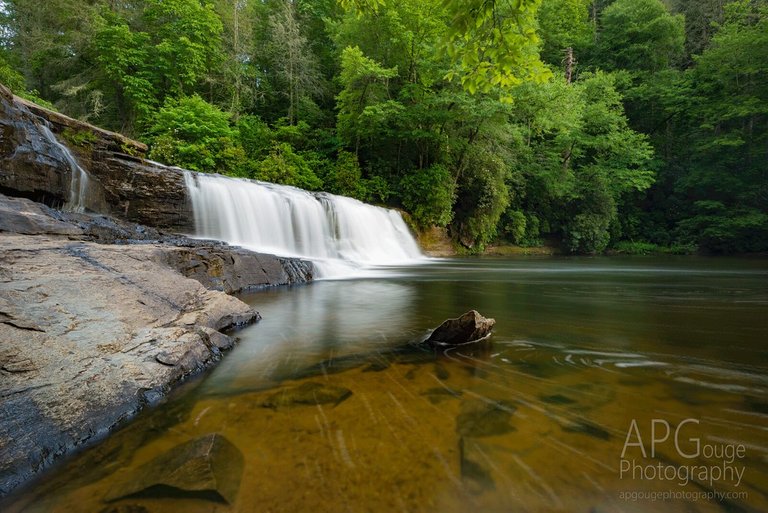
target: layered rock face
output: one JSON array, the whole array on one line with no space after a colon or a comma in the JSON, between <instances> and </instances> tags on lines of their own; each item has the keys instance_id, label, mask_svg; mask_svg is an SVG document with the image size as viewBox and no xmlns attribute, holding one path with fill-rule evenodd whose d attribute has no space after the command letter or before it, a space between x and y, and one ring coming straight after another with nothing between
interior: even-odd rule
<instances>
[{"instance_id":1,"label":"layered rock face","mask_svg":"<svg viewBox=\"0 0 768 513\"><path fill-rule=\"evenodd\" d=\"M16 97L7 89L0 85L0 192L16 196L23 196L58 208L69 200L73 172L70 160L60 145L62 140L89 175L86 207L90 210L128 221L188 233L194 232L194 220L184 181L184 173L181 169L163 166L143 159L147 149L143 144L48 110Z\"/></svg>"}]
</instances>

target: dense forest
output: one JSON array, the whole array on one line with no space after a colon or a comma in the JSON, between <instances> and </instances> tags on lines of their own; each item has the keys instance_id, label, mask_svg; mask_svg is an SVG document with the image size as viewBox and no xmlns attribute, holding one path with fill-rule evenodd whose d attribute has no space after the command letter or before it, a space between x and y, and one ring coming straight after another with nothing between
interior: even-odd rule
<instances>
[{"instance_id":1,"label":"dense forest","mask_svg":"<svg viewBox=\"0 0 768 513\"><path fill-rule=\"evenodd\" d=\"M768 251L768 0L6 0L1 3L0 81L19 93L74 117L138 138L149 145L151 159L196 170L259 179L341 194L405 210L417 227L441 226L469 253L496 242L524 245L555 244L572 253L669 251L723 253Z\"/></svg>"}]
</instances>

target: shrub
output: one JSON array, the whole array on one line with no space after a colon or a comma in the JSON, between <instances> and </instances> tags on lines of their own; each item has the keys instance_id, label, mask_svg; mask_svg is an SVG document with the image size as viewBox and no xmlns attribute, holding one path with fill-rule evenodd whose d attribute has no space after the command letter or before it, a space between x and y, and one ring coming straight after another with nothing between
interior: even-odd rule
<instances>
[{"instance_id":1,"label":"shrub","mask_svg":"<svg viewBox=\"0 0 768 513\"><path fill-rule=\"evenodd\" d=\"M455 195L455 186L450 172L444 167L440 165L435 165L426 169L417 170L404 177L400 183L403 205L410 213L419 226L426 227L434 225L439 226L446 226L452 219L452 207Z\"/></svg>"},{"instance_id":2,"label":"shrub","mask_svg":"<svg viewBox=\"0 0 768 513\"><path fill-rule=\"evenodd\" d=\"M267 157L257 163L253 177L259 180L293 186L308 190L322 190L323 182L314 172L302 155L296 153L288 143L279 143L274 145Z\"/></svg>"},{"instance_id":3,"label":"shrub","mask_svg":"<svg viewBox=\"0 0 768 513\"><path fill-rule=\"evenodd\" d=\"M150 157L170 164L197 171L212 172L216 171L229 174L240 174L245 161L245 154L237 141L237 132L230 127L228 114L194 94L193 96L167 100L164 106L157 113L147 132L151 146Z\"/></svg>"},{"instance_id":4,"label":"shrub","mask_svg":"<svg viewBox=\"0 0 768 513\"><path fill-rule=\"evenodd\" d=\"M577 253L595 254L604 251L607 246L610 239L609 228L610 222L610 218L597 214L590 213L586 214L577 214L566 226L564 243L568 252Z\"/></svg>"}]
</instances>

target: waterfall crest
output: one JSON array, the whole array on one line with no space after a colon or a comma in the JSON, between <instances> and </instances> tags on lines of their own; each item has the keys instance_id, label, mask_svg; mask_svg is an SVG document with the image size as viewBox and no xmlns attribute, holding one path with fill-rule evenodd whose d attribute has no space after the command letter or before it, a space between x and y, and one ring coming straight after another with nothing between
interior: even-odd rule
<instances>
[{"instance_id":1,"label":"waterfall crest","mask_svg":"<svg viewBox=\"0 0 768 513\"><path fill-rule=\"evenodd\" d=\"M296 256L313 260L324 277L337 274L342 268L403 264L424 258L400 214L396 211L366 204L354 199L325 193L312 193L293 187L221 176L185 172L185 179L191 200L195 219L196 237L217 239L257 251L287 256Z\"/></svg>"}]
</instances>

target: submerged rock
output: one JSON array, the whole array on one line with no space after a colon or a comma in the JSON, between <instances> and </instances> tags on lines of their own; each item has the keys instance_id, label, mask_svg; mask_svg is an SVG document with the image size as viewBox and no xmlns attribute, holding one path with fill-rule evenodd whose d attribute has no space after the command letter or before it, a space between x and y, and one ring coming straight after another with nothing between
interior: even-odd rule
<instances>
[{"instance_id":1,"label":"submerged rock","mask_svg":"<svg viewBox=\"0 0 768 513\"><path fill-rule=\"evenodd\" d=\"M609 440L611 437L610 433L604 428L594 423L584 419L566 419L561 421L561 426L564 431L572 433L577 433L587 435L602 440Z\"/></svg>"},{"instance_id":2,"label":"submerged rock","mask_svg":"<svg viewBox=\"0 0 768 513\"><path fill-rule=\"evenodd\" d=\"M460 470L462 481L470 493L477 495L496 488L491 464L489 464L488 453L477 440L460 438L459 442L460 464Z\"/></svg>"},{"instance_id":3,"label":"submerged rock","mask_svg":"<svg viewBox=\"0 0 768 513\"><path fill-rule=\"evenodd\" d=\"M495 320L491 318L485 318L474 309L457 318L446 320L437 328L432 333L425 342L433 346L451 346L480 341L490 335L492 328L495 324Z\"/></svg>"},{"instance_id":4,"label":"submerged rock","mask_svg":"<svg viewBox=\"0 0 768 513\"><path fill-rule=\"evenodd\" d=\"M449 399L456 399L461 397L463 393L462 391L443 387L434 387L436 388L431 388L421 393L421 395L426 397L432 404L437 404Z\"/></svg>"},{"instance_id":5,"label":"submerged rock","mask_svg":"<svg viewBox=\"0 0 768 513\"><path fill-rule=\"evenodd\" d=\"M106 500L112 501L127 497L143 496L158 497L175 497L194 498L232 504L236 501L243 472L244 460L241 451L222 435L214 433L184 443L173 448L138 468L109 491Z\"/></svg>"},{"instance_id":6,"label":"submerged rock","mask_svg":"<svg viewBox=\"0 0 768 513\"><path fill-rule=\"evenodd\" d=\"M512 416L517 408L514 404L503 401L495 401L471 400L463 403L459 414L456 420L456 430L459 435L471 437L485 437L499 435L515 431L510 422Z\"/></svg>"},{"instance_id":7,"label":"submerged rock","mask_svg":"<svg viewBox=\"0 0 768 513\"><path fill-rule=\"evenodd\" d=\"M142 506L133 504L128 504L124 505L118 505L108 506L99 511L99 513L149 513L149 510Z\"/></svg>"},{"instance_id":8,"label":"submerged rock","mask_svg":"<svg viewBox=\"0 0 768 513\"><path fill-rule=\"evenodd\" d=\"M263 407L271 408L288 407L304 405L333 404L338 405L352 395L351 390L343 387L323 384L315 382L307 382L297 386L286 387L267 398L262 404Z\"/></svg>"}]
</instances>

